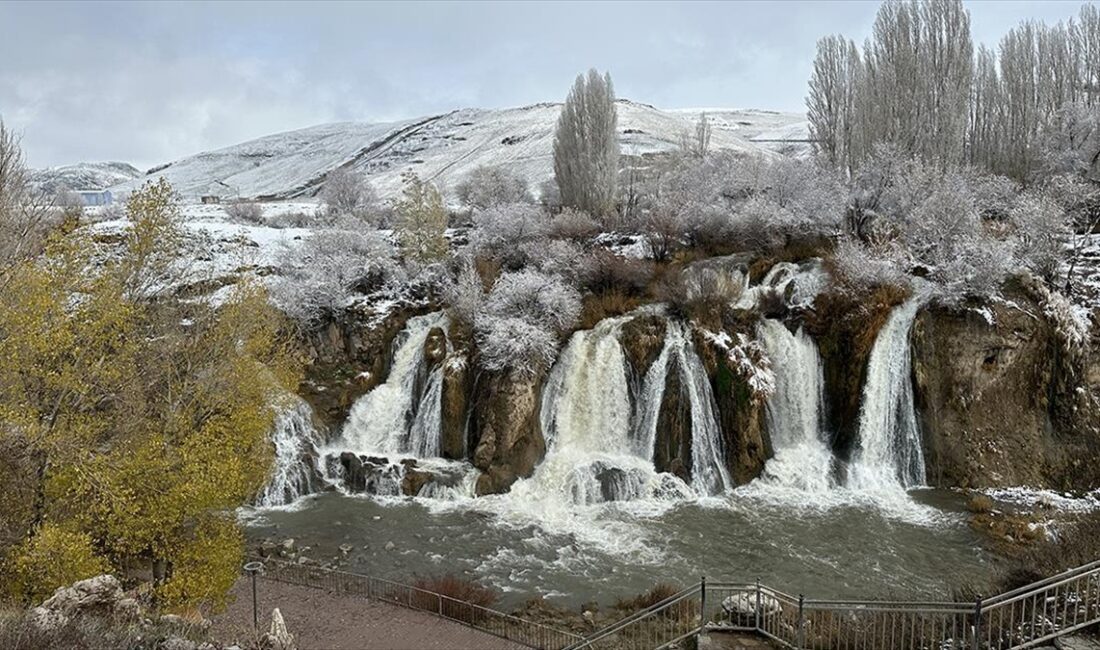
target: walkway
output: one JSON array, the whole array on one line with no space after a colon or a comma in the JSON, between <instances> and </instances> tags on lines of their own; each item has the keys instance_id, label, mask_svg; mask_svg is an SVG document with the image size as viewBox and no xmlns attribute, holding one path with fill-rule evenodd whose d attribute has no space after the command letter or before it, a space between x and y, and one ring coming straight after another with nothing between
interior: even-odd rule
<instances>
[{"instance_id":1,"label":"walkway","mask_svg":"<svg viewBox=\"0 0 1100 650\"><path fill-rule=\"evenodd\" d=\"M260 579L258 586L261 631L270 625L271 608L279 607L290 631L297 639L300 650L512 650L524 647L432 615L360 597L333 594L323 590ZM213 617L212 638L225 642L249 639L252 634L252 605L250 580L241 577L230 593L235 599L224 613Z\"/></svg>"}]
</instances>

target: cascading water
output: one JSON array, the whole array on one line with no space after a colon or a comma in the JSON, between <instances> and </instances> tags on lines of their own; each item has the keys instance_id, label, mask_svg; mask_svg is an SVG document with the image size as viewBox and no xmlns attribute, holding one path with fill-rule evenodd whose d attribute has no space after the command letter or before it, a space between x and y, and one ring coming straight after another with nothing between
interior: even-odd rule
<instances>
[{"instance_id":1,"label":"cascading water","mask_svg":"<svg viewBox=\"0 0 1100 650\"><path fill-rule=\"evenodd\" d=\"M765 480L780 486L815 492L827 491L835 485L832 472L833 455L823 435L822 420L824 409L824 383L822 362L816 345L801 328L794 335L780 321L764 318L758 326L758 334L771 358L775 381L775 391L767 400L766 415L774 456L768 460L764 470Z\"/></svg>"},{"instance_id":2,"label":"cascading water","mask_svg":"<svg viewBox=\"0 0 1100 650\"><path fill-rule=\"evenodd\" d=\"M909 334L918 311L926 297L919 292L894 310L877 338L870 355L859 421L859 444L849 468L848 485L854 489L875 492L894 490L922 485L925 479L925 467L913 396Z\"/></svg>"},{"instance_id":3,"label":"cascading water","mask_svg":"<svg viewBox=\"0 0 1100 650\"><path fill-rule=\"evenodd\" d=\"M603 320L593 329L575 333L552 370L543 394L540 418L549 451L531 480L516 488L521 491L533 490L543 497L563 503L585 504L636 499L653 494L663 481L652 468L652 456L643 454L631 442L631 403L626 360L618 338L623 324L630 318L623 317Z\"/></svg>"},{"instance_id":4,"label":"cascading water","mask_svg":"<svg viewBox=\"0 0 1100 650\"><path fill-rule=\"evenodd\" d=\"M256 500L256 506L267 507L289 504L302 496L315 492L319 482L319 473L316 466L317 448L321 443L322 436L314 424L312 408L303 400L294 397L291 405L276 416L271 436L275 451L275 461L269 481Z\"/></svg>"},{"instance_id":5,"label":"cascading water","mask_svg":"<svg viewBox=\"0 0 1100 650\"><path fill-rule=\"evenodd\" d=\"M658 422L669 369L674 367L687 390L692 422L692 486L698 494L718 494L732 485L724 464L720 429L717 420L715 402L708 378L684 325L670 319L663 348L644 378L639 406L637 448L646 458L653 458L656 444Z\"/></svg>"},{"instance_id":6,"label":"cascading water","mask_svg":"<svg viewBox=\"0 0 1100 650\"><path fill-rule=\"evenodd\" d=\"M445 314L439 312L411 318L395 342L391 369L387 380L356 401L344 426L339 444L341 449L351 449L366 454L383 455L404 455L424 458L439 456L443 364L438 364L427 373L425 347L430 332L437 327L445 331L448 324Z\"/></svg>"},{"instance_id":7,"label":"cascading water","mask_svg":"<svg viewBox=\"0 0 1100 650\"><path fill-rule=\"evenodd\" d=\"M325 467L328 478L352 492L365 492L381 496L398 496L410 493L405 481L412 468L431 477L413 496L440 499L453 499L473 496L477 472L465 462L440 459L442 432L442 397L447 349L429 350L431 332L437 328L446 334L449 323L444 313L438 312L409 319L403 332L394 340L390 372L387 380L356 401L342 430L341 437L326 449Z\"/></svg>"}]
</instances>

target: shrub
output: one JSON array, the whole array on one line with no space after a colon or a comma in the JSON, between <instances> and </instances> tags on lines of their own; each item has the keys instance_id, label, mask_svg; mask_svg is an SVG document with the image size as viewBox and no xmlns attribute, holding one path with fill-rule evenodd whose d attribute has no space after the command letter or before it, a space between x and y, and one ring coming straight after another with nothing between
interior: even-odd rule
<instances>
[{"instance_id":1,"label":"shrub","mask_svg":"<svg viewBox=\"0 0 1100 650\"><path fill-rule=\"evenodd\" d=\"M536 374L551 364L556 356L559 336L572 329L580 313L581 301L577 291L558 277L530 270L501 274L474 319L481 363L485 368L495 371L509 370L525 374Z\"/></svg>"},{"instance_id":2,"label":"shrub","mask_svg":"<svg viewBox=\"0 0 1100 650\"><path fill-rule=\"evenodd\" d=\"M227 216L236 221L254 224L259 224L263 223L263 211L261 205L255 201L239 200L228 202L222 207Z\"/></svg>"},{"instance_id":3,"label":"shrub","mask_svg":"<svg viewBox=\"0 0 1100 650\"><path fill-rule=\"evenodd\" d=\"M522 244L530 242L542 242L547 232L548 220L542 209L537 206L525 204L494 205L473 215L474 227L470 234L470 247L477 255L495 257L506 267L516 269L522 267L527 261Z\"/></svg>"},{"instance_id":4,"label":"shrub","mask_svg":"<svg viewBox=\"0 0 1100 650\"><path fill-rule=\"evenodd\" d=\"M414 592L412 599L412 606L424 610L441 613L446 617L468 623L474 623L484 619L485 613L481 608L491 608L499 599L499 595L496 591L465 578L450 574L441 577L420 578L414 581L413 586L420 591ZM441 600L436 594L446 597Z\"/></svg>"},{"instance_id":5,"label":"shrub","mask_svg":"<svg viewBox=\"0 0 1100 650\"><path fill-rule=\"evenodd\" d=\"M614 604L614 608L626 612L637 612L648 608L679 593L681 590L679 586L669 583L658 583L648 591L631 598L618 598Z\"/></svg>"},{"instance_id":6,"label":"shrub","mask_svg":"<svg viewBox=\"0 0 1100 650\"><path fill-rule=\"evenodd\" d=\"M583 281L585 287L595 293L618 291L628 295L640 295L644 294L653 278L654 272L653 264L647 261L623 257L605 250L600 250L593 253L585 270Z\"/></svg>"},{"instance_id":7,"label":"shrub","mask_svg":"<svg viewBox=\"0 0 1100 650\"><path fill-rule=\"evenodd\" d=\"M994 504L992 498L985 494L979 493L972 494L967 502L967 509L972 513L979 514L983 514L992 512L994 508Z\"/></svg>"},{"instance_id":8,"label":"shrub","mask_svg":"<svg viewBox=\"0 0 1100 650\"><path fill-rule=\"evenodd\" d=\"M377 226L380 213L380 201L373 188L363 175L346 168L339 168L330 172L326 175L320 196L326 207L330 219L351 218L373 227Z\"/></svg>"},{"instance_id":9,"label":"shrub","mask_svg":"<svg viewBox=\"0 0 1100 650\"><path fill-rule=\"evenodd\" d=\"M464 205L473 210L483 210L493 206L532 202L532 198L525 179L500 166L482 166L475 169L462 181L455 188L457 196Z\"/></svg>"},{"instance_id":10,"label":"shrub","mask_svg":"<svg viewBox=\"0 0 1100 650\"><path fill-rule=\"evenodd\" d=\"M381 234L341 230L314 231L300 246L286 249L278 261L283 275L272 287L272 296L276 303L285 313L304 323L312 323L341 308L351 295L366 293L379 288L400 275L393 247Z\"/></svg>"},{"instance_id":11,"label":"shrub","mask_svg":"<svg viewBox=\"0 0 1100 650\"><path fill-rule=\"evenodd\" d=\"M569 208L566 208L552 218L548 230L550 236L562 239L568 239L579 242L585 242L599 234L600 228L596 221L587 213Z\"/></svg>"},{"instance_id":12,"label":"shrub","mask_svg":"<svg viewBox=\"0 0 1100 650\"><path fill-rule=\"evenodd\" d=\"M668 306L672 313L704 323L720 322L723 311L736 302L741 297L744 287L744 276L739 272L716 268L690 266L684 269L667 274L658 290L659 296Z\"/></svg>"},{"instance_id":13,"label":"shrub","mask_svg":"<svg viewBox=\"0 0 1100 650\"><path fill-rule=\"evenodd\" d=\"M29 539L11 550L7 560L9 583L8 588L13 596L23 602L38 603L49 596L59 587L109 572L110 566L106 559L97 554L91 537L85 533L70 531L53 524L47 523L40 526Z\"/></svg>"}]
</instances>

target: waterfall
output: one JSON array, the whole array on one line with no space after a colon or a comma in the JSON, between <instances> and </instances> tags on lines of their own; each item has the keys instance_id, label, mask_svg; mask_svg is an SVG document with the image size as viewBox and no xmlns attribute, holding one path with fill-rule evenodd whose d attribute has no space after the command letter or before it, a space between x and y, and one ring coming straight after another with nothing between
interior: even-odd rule
<instances>
[{"instance_id":1,"label":"waterfall","mask_svg":"<svg viewBox=\"0 0 1100 650\"><path fill-rule=\"evenodd\" d=\"M687 391L691 415L692 437L692 486L698 494L718 494L731 487L732 483L726 468L716 405L708 376L696 352L687 327L678 321L668 320L664 345L660 354L647 372L643 382L639 401L638 430L634 447L636 452L651 460L654 456L659 416L669 369L674 367Z\"/></svg>"},{"instance_id":2,"label":"waterfall","mask_svg":"<svg viewBox=\"0 0 1100 650\"><path fill-rule=\"evenodd\" d=\"M441 398L443 378L442 362L429 371L424 347L433 328L446 330L448 323L445 314L438 312L410 319L402 333L395 339L391 368L387 380L356 401L342 432L341 448L379 455L408 455L424 458L439 456L441 432Z\"/></svg>"},{"instance_id":3,"label":"waterfall","mask_svg":"<svg viewBox=\"0 0 1100 650\"><path fill-rule=\"evenodd\" d=\"M764 471L765 479L777 485L813 492L827 491L835 485L832 475L833 455L822 434L824 406L824 383L822 362L817 347L801 328L793 335L782 322L764 318L758 326L758 335L770 356L775 377L775 392L769 397L766 408L766 417L774 454L767 462Z\"/></svg>"},{"instance_id":4,"label":"waterfall","mask_svg":"<svg viewBox=\"0 0 1100 650\"><path fill-rule=\"evenodd\" d=\"M849 485L856 489L879 491L917 486L925 482L925 467L919 429L916 417L911 376L910 332L917 313L924 301L924 296L918 293L893 311L876 340L869 359L859 422L859 443L849 470Z\"/></svg>"},{"instance_id":5,"label":"waterfall","mask_svg":"<svg viewBox=\"0 0 1100 650\"><path fill-rule=\"evenodd\" d=\"M594 329L576 332L552 370L543 393L540 418L548 452L532 479L532 490L568 503L585 504L641 498L650 494L658 482L650 456L641 454L631 441L631 406L627 362L618 338L622 325L630 318L622 317L602 320Z\"/></svg>"},{"instance_id":6,"label":"waterfall","mask_svg":"<svg viewBox=\"0 0 1100 650\"><path fill-rule=\"evenodd\" d=\"M318 447L321 443L321 434L314 425L312 410L306 402L295 397L290 407L280 412L275 419L271 437L275 452L274 465L268 482L256 500L256 505L266 507L289 504L301 496L315 492L319 476L315 462Z\"/></svg>"}]
</instances>

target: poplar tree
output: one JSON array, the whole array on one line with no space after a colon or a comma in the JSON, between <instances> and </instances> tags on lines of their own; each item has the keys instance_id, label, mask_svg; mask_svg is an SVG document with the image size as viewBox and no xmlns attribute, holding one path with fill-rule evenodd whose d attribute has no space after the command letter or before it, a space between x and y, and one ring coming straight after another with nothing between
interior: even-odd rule
<instances>
[{"instance_id":1,"label":"poplar tree","mask_svg":"<svg viewBox=\"0 0 1100 650\"><path fill-rule=\"evenodd\" d=\"M562 205L584 211L597 216L609 216L614 212L618 181L620 148L618 139L617 118L613 85L609 74L601 75L593 68L587 74L578 76L562 108L554 139L554 170L561 197Z\"/></svg>"}]
</instances>

